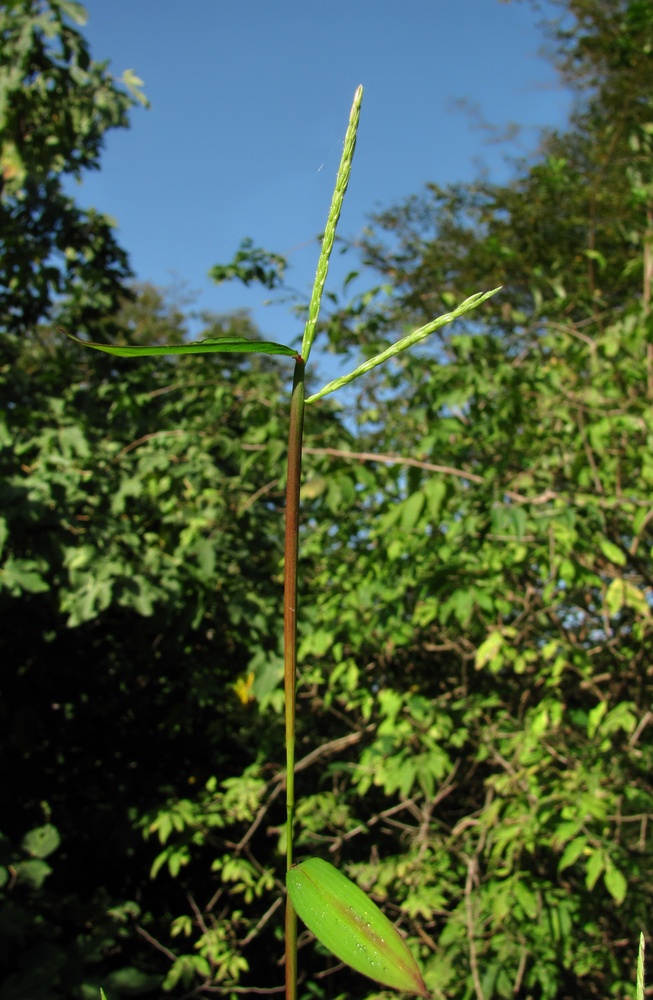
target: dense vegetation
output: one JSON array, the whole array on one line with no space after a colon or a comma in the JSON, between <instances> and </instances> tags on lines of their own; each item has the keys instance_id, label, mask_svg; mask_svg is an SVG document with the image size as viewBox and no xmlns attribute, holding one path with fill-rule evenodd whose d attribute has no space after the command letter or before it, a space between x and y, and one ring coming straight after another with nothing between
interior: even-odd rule
<instances>
[{"instance_id":1,"label":"dense vegetation","mask_svg":"<svg viewBox=\"0 0 653 1000\"><path fill-rule=\"evenodd\" d=\"M653 12L648 0L560 0L561 21L547 28L551 53L578 98L568 131L545 135L534 161L516 164L512 182L429 189L373 219L365 245L350 249L393 290L340 303L324 324L323 339L336 351L375 351L409 322L424 322L473 291L503 284L501 295L430 347L366 382L349 415L320 402L308 412L302 553L297 853L324 854L372 893L410 938L433 996L474 1000L622 996L632 987L638 932L649 930L653 859L648 827L653 816L653 567L653 322L651 316L653 213ZM11 59L3 66L0 297L0 580L3 764L0 858L0 1000L51 1000L142 995L182 997L281 986L283 849L280 593L288 372L276 361L221 355L136 363L80 351L58 334L60 324L129 343L178 341L186 334L184 313L150 287L126 287L128 263L103 217L83 214L62 192L62 176L97 164L104 130L125 124L134 93L90 60L72 2L19 0L0 5L0 36ZM303 997L376 996L371 986L310 945L300 951ZM206 334L256 333L245 316L206 317Z\"/></svg>"}]
</instances>

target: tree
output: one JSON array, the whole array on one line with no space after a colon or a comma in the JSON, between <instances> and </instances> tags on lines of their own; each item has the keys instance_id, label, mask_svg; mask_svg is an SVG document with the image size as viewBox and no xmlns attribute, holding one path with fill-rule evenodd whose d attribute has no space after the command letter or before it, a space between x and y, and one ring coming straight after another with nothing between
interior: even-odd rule
<instances>
[{"instance_id":1,"label":"tree","mask_svg":"<svg viewBox=\"0 0 653 1000\"><path fill-rule=\"evenodd\" d=\"M651 156L653 15L649 3L631 0L560 0L561 18L543 24L554 48L551 54L566 83L573 87L577 98L569 129L544 134L535 162L517 161L512 183L499 186L483 180L470 185L427 185L426 192L376 215L360 247L363 264L371 267L393 287L392 306L381 318L374 306L369 311L370 335L410 316L421 323L442 305L461 299L474 288L504 286L491 305L495 327L522 347L535 316L601 322L601 315L650 287L650 275L643 284L642 269L649 273ZM350 329L352 316L345 308L334 317L335 346L352 342L338 326ZM365 336L364 317L357 310L355 337Z\"/></svg>"},{"instance_id":2,"label":"tree","mask_svg":"<svg viewBox=\"0 0 653 1000\"><path fill-rule=\"evenodd\" d=\"M0 262L0 330L25 332L50 313L53 303L64 298L68 306L62 317L77 329L114 310L130 271L126 255L116 242L109 219L96 211L80 209L65 191L65 177L80 178L84 170L97 169L105 134L111 128L128 126L128 111L142 96L138 88L140 82L129 70L118 84L105 65L92 61L84 37L68 22L83 25L87 16L82 6L70 0L10 0L0 7L0 33L3 55L0 77L0 225L4 237Z\"/></svg>"}]
</instances>

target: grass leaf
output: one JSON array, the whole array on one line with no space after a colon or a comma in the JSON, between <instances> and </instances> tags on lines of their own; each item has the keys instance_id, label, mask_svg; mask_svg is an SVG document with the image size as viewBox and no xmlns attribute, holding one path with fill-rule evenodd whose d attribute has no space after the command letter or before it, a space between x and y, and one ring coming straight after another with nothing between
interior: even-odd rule
<instances>
[{"instance_id":1,"label":"grass leaf","mask_svg":"<svg viewBox=\"0 0 653 1000\"><path fill-rule=\"evenodd\" d=\"M196 342L175 345L153 346L121 346L102 344L83 340L62 330L75 343L117 356L130 357L165 355L236 352L241 353L254 353L297 357L298 351L293 348L273 342L261 341L253 341L246 338L235 336L219 338L211 338Z\"/></svg>"},{"instance_id":2,"label":"grass leaf","mask_svg":"<svg viewBox=\"0 0 653 1000\"><path fill-rule=\"evenodd\" d=\"M428 996L421 973L410 950L394 926L376 905L359 887L327 862L318 858L312 858L290 868L286 876L288 892L297 913L319 941L341 960L356 970L385 985L403 991Z\"/></svg>"}]
</instances>

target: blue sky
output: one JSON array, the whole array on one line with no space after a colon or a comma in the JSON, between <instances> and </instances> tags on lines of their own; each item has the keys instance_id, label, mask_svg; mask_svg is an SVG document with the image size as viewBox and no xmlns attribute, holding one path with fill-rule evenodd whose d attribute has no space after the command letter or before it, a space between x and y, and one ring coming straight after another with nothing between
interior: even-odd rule
<instances>
[{"instance_id":1,"label":"blue sky","mask_svg":"<svg viewBox=\"0 0 653 1000\"><path fill-rule=\"evenodd\" d=\"M111 132L99 172L87 175L75 197L115 218L138 279L164 286L183 285L197 295L196 307L221 312L248 307L264 335L288 341L300 332L287 306L265 307L266 290L212 284L205 275L212 264L229 262L243 237L289 257L288 283L308 295L318 257L317 237L324 226L354 90L362 82L365 92L353 173L338 232L353 237L364 227L368 214L420 191L428 180L439 183L472 180L483 166L496 181L510 176L506 156L531 153L541 127L564 125L570 100L549 63L538 53L544 40L529 3L492 0L332 0L327 4L306 0L251 0L247 3L218 0L86 0L89 21L83 30L95 59L109 61L116 77L129 67L141 77L152 108L134 110L131 129ZM488 134L455 105L461 98L478 107L484 119L500 127L514 121L524 127L517 144L488 144ZM355 262L336 262L331 287Z\"/></svg>"}]
</instances>

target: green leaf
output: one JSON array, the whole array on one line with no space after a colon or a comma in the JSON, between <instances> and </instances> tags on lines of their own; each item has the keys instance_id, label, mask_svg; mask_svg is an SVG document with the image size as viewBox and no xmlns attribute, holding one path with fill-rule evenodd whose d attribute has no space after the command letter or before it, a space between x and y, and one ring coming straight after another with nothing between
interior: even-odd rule
<instances>
[{"instance_id":1,"label":"green leaf","mask_svg":"<svg viewBox=\"0 0 653 1000\"><path fill-rule=\"evenodd\" d=\"M417 492L410 495L402 505L401 516L401 529L404 533L408 533L412 531L418 521L424 506L425 498L423 492Z\"/></svg>"},{"instance_id":2,"label":"green leaf","mask_svg":"<svg viewBox=\"0 0 653 1000\"><path fill-rule=\"evenodd\" d=\"M43 860L36 858L16 863L13 867L13 875L21 882L28 884L32 889L37 890L41 888L47 877L51 874L52 870L49 864Z\"/></svg>"},{"instance_id":3,"label":"green leaf","mask_svg":"<svg viewBox=\"0 0 653 1000\"><path fill-rule=\"evenodd\" d=\"M128 69L123 72L122 81L132 96L137 100L145 107L149 107L149 102L142 90L144 84L143 80L138 77L133 70Z\"/></svg>"},{"instance_id":4,"label":"green leaf","mask_svg":"<svg viewBox=\"0 0 653 1000\"><path fill-rule=\"evenodd\" d=\"M493 672L499 669L503 663L503 657L501 653L504 642L504 636L498 631L493 631L488 636L478 648L475 657L475 669L480 670L489 663Z\"/></svg>"},{"instance_id":5,"label":"green leaf","mask_svg":"<svg viewBox=\"0 0 653 1000\"><path fill-rule=\"evenodd\" d=\"M605 868L605 858L602 852L597 850L590 855L586 867L586 886L589 891L592 891L599 877Z\"/></svg>"},{"instance_id":6,"label":"green leaf","mask_svg":"<svg viewBox=\"0 0 653 1000\"><path fill-rule=\"evenodd\" d=\"M57 849L60 843L60 836L58 830L51 823L46 825L33 829L24 836L21 846L31 857L42 859L47 857Z\"/></svg>"},{"instance_id":7,"label":"green leaf","mask_svg":"<svg viewBox=\"0 0 653 1000\"><path fill-rule=\"evenodd\" d=\"M137 995L145 993L159 986L161 982L161 977L155 974L147 973L132 966L126 966L111 972L108 976L108 985L111 990L115 990L118 995L122 996Z\"/></svg>"},{"instance_id":8,"label":"green leaf","mask_svg":"<svg viewBox=\"0 0 653 1000\"><path fill-rule=\"evenodd\" d=\"M0 573L0 588L8 589L15 597L22 591L32 593L44 593L50 589L49 584L43 579L42 572L43 567L41 563L30 559L16 559L9 557L5 562Z\"/></svg>"},{"instance_id":9,"label":"green leaf","mask_svg":"<svg viewBox=\"0 0 653 1000\"><path fill-rule=\"evenodd\" d=\"M621 579L614 579L609 586L605 598L605 603L611 617L613 617L624 607L632 608L637 614L649 617L650 611L645 596L640 589L628 581Z\"/></svg>"},{"instance_id":10,"label":"green leaf","mask_svg":"<svg viewBox=\"0 0 653 1000\"><path fill-rule=\"evenodd\" d=\"M255 246L251 238L246 238L241 241L240 247L233 260L227 265L216 265L209 270L209 277L218 284L231 280L238 279L247 287L253 282L258 282L270 289L275 289L282 284L287 262L284 257Z\"/></svg>"},{"instance_id":11,"label":"green leaf","mask_svg":"<svg viewBox=\"0 0 653 1000\"><path fill-rule=\"evenodd\" d=\"M598 541L600 549L605 557L614 564L620 566L624 566L626 563L626 555L620 547L606 538L600 537Z\"/></svg>"},{"instance_id":12,"label":"green leaf","mask_svg":"<svg viewBox=\"0 0 653 1000\"><path fill-rule=\"evenodd\" d=\"M88 17L88 13L80 3L74 2L74 0L60 0L60 6L63 12L73 21L78 25L83 26L86 24Z\"/></svg>"},{"instance_id":13,"label":"green leaf","mask_svg":"<svg viewBox=\"0 0 653 1000\"><path fill-rule=\"evenodd\" d=\"M202 341L174 345L156 346L145 345L139 346L122 346L102 344L83 340L65 331L61 331L77 344L99 350L112 355L126 357L135 357L161 355L174 355L208 353L254 353L297 357L298 353L296 349L273 342L263 341L254 341L238 336L215 338L209 338Z\"/></svg>"},{"instance_id":14,"label":"green leaf","mask_svg":"<svg viewBox=\"0 0 653 1000\"><path fill-rule=\"evenodd\" d=\"M514 894L524 913L529 919L534 920L538 917L538 903L536 895L519 879L515 882L514 889Z\"/></svg>"},{"instance_id":15,"label":"green leaf","mask_svg":"<svg viewBox=\"0 0 653 1000\"><path fill-rule=\"evenodd\" d=\"M587 730L588 737L591 739L595 736L601 722L607 711L607 702L601 701L588 713Z\"/></svg>"},{"instance_id":16,"label":"green leaf","mask_svg":"<svg viewBox=\"0 0 653 1000\"><path fill-rule=\"evenodd\" d=\"M644 1000L645 993L644 980L644 965L645 943L644 934L640 931L638 958L637 965L636 988L636 1000Z\"/></svg>"},{"instance_id":17,"label":"green leaf","mask_svg":"<svg viewBox=\"0 0 653 1000\"><path fill-rule=\"evenodd\" d=\"M559 873L572 866L584 852L587 844L587 837L581 836L576 838L567 844L558 865L558 871Z\"/></svg>"},{"instance_id":18,"label":"green leaf","mask_svg":"<svg viewBox=\"0 0 653 1000\"><path fill-rule=\"evenodd\" d=\"M604 874L604 881L609 893L619 906L624 901L627 891L627 882L625 876L609 861Z\"/></svg>"},{"instance_id":19,"label":"green leaf","mask_svg":"<svg viewBox=\"0 0 653 1000\"><path fill-rule=\"evenodd\" d=\"M298 914L319 941L341 960L356 970L385 985L403 991L428 996L421 973L413 956L396 929L382 912L359 887L327 862L317 857L293 866L287 873L286 880L289 895Z\"/></svg>"}]
</instances>

